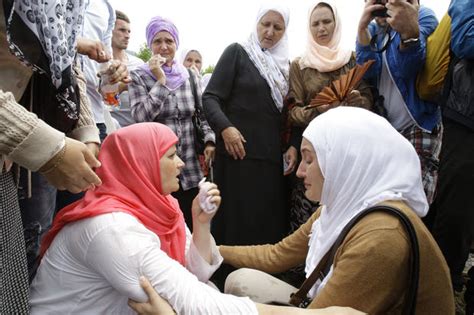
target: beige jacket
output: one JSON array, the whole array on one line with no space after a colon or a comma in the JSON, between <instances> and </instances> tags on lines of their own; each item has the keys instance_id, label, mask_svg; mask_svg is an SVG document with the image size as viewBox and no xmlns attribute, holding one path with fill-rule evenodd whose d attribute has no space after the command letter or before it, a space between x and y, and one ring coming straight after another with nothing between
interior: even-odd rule
<instances>
[{"instance_id":1,"label":"beige jacket","mask_svg":"<svg viewBox=\"0 0 474 315\"><path fill-rule=\"evenodd\" d=\"M46 124L34 114L29 112L17 103L23 94L32 74L32 70L24 66L9 52L6 36L6 29L3 8L3 1L0 0L0 125L0 172L3 168L3 161L7 158L35 172L63 148L65 135ZM89 101L85 93L85 78L79 74L78 79L81 96L81 107L79 120L77 126L68 136L83 142L93 142L100 143L97 129L91 113Z\"/></svg>"},{"instance_id":2,"label":"beige jacket","mask_svg":"<svg viewBox=\"0 0 474 315\"><path fill-rule=\"evenodd\" d=\"M368 215L353 227L346 237L335 256L332 275L328 282L311 304L309 308L322 308L330 306L349 306L370 314L401 314L404 304L404 294L407 290L409 259L409 241L402 225L396 217L379 212ZM420 251L420 275L417 302L417 314L454 314L454 306L453 295L448 267L441 252L433 238L422 222L408 206L401 202L385 202L384 204L395 206L404 212L410 219L416 230ZM219 246L224 262L238 268L247 267L270 273L277 273L285 271L304 262L308 251L309 234L313 223L320 215L319 209L310 219L295 232L275 245L245 246Z\"/></svg>"}]
</instances>

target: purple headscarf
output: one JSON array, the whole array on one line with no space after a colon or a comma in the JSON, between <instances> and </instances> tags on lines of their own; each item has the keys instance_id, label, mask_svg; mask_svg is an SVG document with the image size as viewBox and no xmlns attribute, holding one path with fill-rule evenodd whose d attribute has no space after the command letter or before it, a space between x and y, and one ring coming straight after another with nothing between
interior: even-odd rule
<instances>
[{"instance_id":1,"label":"purple headscarf","mask_svg":"<svg viewBox=\"0 0 474 315\"><path fill-rule=\"evenodd\" d=\"M177 51L179 44L179 33L175 25L170 21L166 19L158 16L152 18L146 28L146 35L148 47L151 49L153 40L156 35L160 32L165 31L169 33L173 38L175 42ZM162 67L166 77L166 86L171 90L175 90L181 86L189 78L189 74L186 68L181 64L174 59L171 68L165 64ZM156 79L150 69L148 64L145 64L139 67Z\"/></svg>"}]
</instances>

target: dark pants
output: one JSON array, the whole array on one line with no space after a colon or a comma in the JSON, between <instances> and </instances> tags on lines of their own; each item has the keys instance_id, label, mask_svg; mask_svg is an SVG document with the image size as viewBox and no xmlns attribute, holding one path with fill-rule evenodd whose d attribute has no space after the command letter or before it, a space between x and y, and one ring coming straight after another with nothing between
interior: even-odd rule
<instances>
[{"instance_id":1,"label":"dark pants","mask_svg":"<svg viewBox=\"0 0 474 315\"><path fill-rule=\"evenodd\" d=\"M192 231L192 203L194 199L197 195L200 189L196 188L192 188L188 190L184 191L180 186L180 190L172 194L178 201L181 209L184 215L184 217L186 224L191 231Z\"/></svg>"},{"instance_id":2,"label":"dark pants","mask_svg":"<svg viewBox=\"0 0 474 315\"><path fill-rule=\"evenodd\" d=\"M444 120L444 131L440 161L438 188L437 195L430 211L435 212L432 233L443 253L450 269L454 289L460 291L463 286L463 280L462 273L469 253L474 231L474 205L472 197L474 193L474 131L452 121ZM468 293L473 291L468 288Z\"/></svg>"},{"instance_id":3,"label":"dark pants","mask_svg":"<svg viewBox=\"0 0 474 315\"><path fill-rule=\"evenodd\" d=\"M96 125L99 130L99 135L101 143L103 142L107 135L107 131L106 124L104 123L97 123Z\"/></svg>"}]
</instances>

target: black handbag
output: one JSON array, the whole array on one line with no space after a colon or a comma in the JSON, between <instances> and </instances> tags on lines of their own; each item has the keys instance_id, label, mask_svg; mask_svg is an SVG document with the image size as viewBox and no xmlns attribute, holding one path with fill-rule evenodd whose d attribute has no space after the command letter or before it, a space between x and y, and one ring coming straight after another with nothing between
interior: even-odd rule
<instances>
[{"instance_id":1,"label":"black handbag","mask_svg":"<svg viewBox=\"0 0 474 315\"><path fill-rule=\"evenodd\" d=\"M202 123L201 118L203 114L201 105L197 93L197 89L195 79L193 73L188 69L193 97L194 97L195 111L192 117L193 128L194 130L194 136L195 150L198 155L203 155L205 147L205 134L202 128Z\"/></svg>"},{"instance_id":2,"label":"black handbag","mask_svg":"<svg viewBox=\"0 0 474 315\"><path fill-rule=\"evenodd\" d=\"M379 211L394 215L399 219L408 234L410 243L411 265L410 263L409 276L410 281L406 298L405 308L402 314L415 314L419 279L419 247L415 229L406 215L398 209L388 206L380 205L368 208L361 212L350 221L344 228L338 238L322 259L316 268L304 282L298 291L291 295L289 304L301 308L305 308L312 302L307 295L309 291L316 282L318 278L322 280L329 272L332 265L336 253L349 231L354 226L366 215L370 213Z\"/></svg>"}]
</instances>

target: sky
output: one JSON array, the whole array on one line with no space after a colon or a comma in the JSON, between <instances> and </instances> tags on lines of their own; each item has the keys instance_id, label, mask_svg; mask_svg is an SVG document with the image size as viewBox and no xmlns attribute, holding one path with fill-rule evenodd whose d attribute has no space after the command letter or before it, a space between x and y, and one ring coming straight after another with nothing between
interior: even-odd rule
<instances>
[{"instance_id":1,"label":"sky","mask_svg":"<svg viewBox=\"0 0 474 315\"><path fill-rule=\"evenodd\" d=\"M113 7L124 12L130 18L132 32L128 49L137 52L142 44L146 42L145 35L146 26L152 17L158 15L168 18L174 22L180 33L180 44L176 57L179 58L181 49L196 49L202 53L204 67L215 65L223 51L227 46L235 42L241 42L246 40L255 26L255 20L260 5L269 0L240 0L236 1L222 0L171 0L167 1L139 0L109 0ZM307 40L307 23L308 10L315 0L281 0L290 10L290 20L287 32L288 32L291 60L303 53ZM335 0L342 22L342 43L347 48L354 49L358 21L362 12L364 0ZM433 10L439 19L446 13L450 0L425 0L421 3Z\"/></svg>"}]
</instances>

